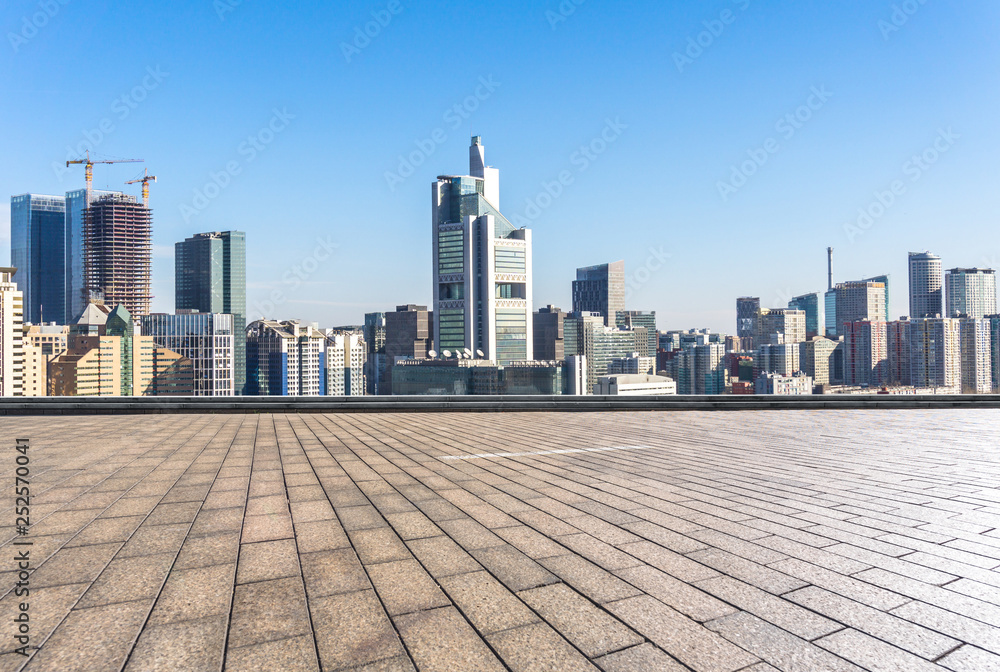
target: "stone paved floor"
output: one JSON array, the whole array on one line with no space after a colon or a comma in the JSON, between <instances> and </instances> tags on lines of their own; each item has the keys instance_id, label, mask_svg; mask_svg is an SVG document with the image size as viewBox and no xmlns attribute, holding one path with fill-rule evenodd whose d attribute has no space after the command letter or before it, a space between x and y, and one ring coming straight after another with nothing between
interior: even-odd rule
<instances>
[{"instance_id":1,"label":"stone paved floor","mask_svg":"<svg viewBox=\"0 0 1000 672\"><path fill-rule=\"evenodd\" d=\"M556 671L566 670L730 672L1000 670L1000 411L793 411L732 413L232 415L0 418L3 551L0 555L0 670L71 671L161 670ZM13 438L32 438L31 634L40 649L28 660L13 652L14 583Z\"/></svg>"}]
</instances>

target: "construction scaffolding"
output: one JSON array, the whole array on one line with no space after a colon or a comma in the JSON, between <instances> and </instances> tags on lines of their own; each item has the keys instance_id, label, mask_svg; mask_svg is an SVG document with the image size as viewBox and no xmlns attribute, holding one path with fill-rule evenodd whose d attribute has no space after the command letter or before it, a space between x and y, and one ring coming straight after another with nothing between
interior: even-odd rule
<instances>
[{"instance_id":1,"label":"construction scaffolding","mask_svg":"<svg viewBox=\"0 0 1000 672\"><path fill-rule=\"evenodd\" d=\"M134 320L150 313L151 289L152 211L133 197L122 194L113 194L96 198L84 212L84 302L89 302L94 295L101 295L108 306L124 305Z\"/></svg>"}]
</instances>

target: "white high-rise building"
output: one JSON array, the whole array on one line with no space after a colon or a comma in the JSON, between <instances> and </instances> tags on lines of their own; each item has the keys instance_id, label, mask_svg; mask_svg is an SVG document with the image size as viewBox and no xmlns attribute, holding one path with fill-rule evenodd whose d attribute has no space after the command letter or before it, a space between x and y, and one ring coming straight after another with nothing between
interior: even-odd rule
<instances>
[{"instance_id":1,"label":"white high-rise building","mask_svg":"<svg viewBox=\"0 0 1000 672\"><path fill-rule=\"evenodd\" d=\"M475 136L470 149L470 175L441 175L432 186L433 313L435 345L439 351L467 351L474 356L481 350L484 357L502 364L533 359L531 230L515 228L500 212L499 171L485 165L485 150L480 137Z\"/></svg>"},{"instance_id":2,"label":"white high-rise building","mask_svg":"<svg viewBox=\"0 0 1000 672\"><path fill-rule=\"evenodd\" d=\"M366 393L364 371L366 359L366 343L360 335L340 333L330 330L323 330L326 337L325 371L325 390L323 394L337 396L360 396Z\"/></svg>"},{"instance_id":3,"label":"white high-rise building","mask_svg":"<svg viewBox=\"0 0 1000 672\"><path fill-rule=\"evenodd\" d=\"M24 355L22 346L23 338L23 295L12 278L18 269L10 267L1 267L0 272L0 396L6 397L15 396L23 396L23 377Z\"/></svg>"},{"instance_id":4,"label":"white high-rise building","mask_svg":"<svg viewBox=\"0 0 1000 672\"><path fill-rule=\"evenodd\" d=\"M908 341L910 349L910 384L918 388L946 388L950 390L960 390L962 380L961 341L960 320L945 318L912 319L909 323Z\"/></svg>"},{"instance_id":5,"label":"white high-rise building","mask_svg":"<svg viewBox=\"0 0 1000 672\"><path fill-rule=\"evenodd\" d=\"M997 308L996 275L994 269L966 269L956 268L947 271L945 278L945 288L948 316L981 319L988 315L996 314Z\"/></svg>"},{"instance_id":6,"label":"white high-rise building","mask_svg":"<svg viewBox=\"0 0 1000 672\"><path fill-rule=\"evenodd\" d=\"M940 257L929 252L919 253L910 252L908 257L909 277L909 316L913 319L941 317L945 316L944 306L942 264Z\"/></svg>"}]
</instances>

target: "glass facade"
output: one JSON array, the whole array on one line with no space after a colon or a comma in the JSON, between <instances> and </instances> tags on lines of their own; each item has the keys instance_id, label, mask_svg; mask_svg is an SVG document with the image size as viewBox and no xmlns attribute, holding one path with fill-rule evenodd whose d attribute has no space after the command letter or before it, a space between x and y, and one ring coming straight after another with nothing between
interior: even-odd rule
<instances>
[{"instance_id":1,"label":"glass facade","mask_svg":"<svg viewBox=\"0 0 1000 672\"><path fill-rule=\"evenodd\" d=\"M463 309L440 309L439 333L437 339L438 348L442 351L446 349L460 351L465 348L465 314Z\"/></svg>"},{"instance_id":2,"label":"glass facade","mask_svg":"<svg viewBox=\"0 0 1000 672\"><path fill-rule=\"evenodd\" d=\"M793 298L788 304L788 308L794 310L799 310L805 312L806 318L806 326L807 338L816 335L821 335L821 328L823 321L820 311L820 294L814 293Z\"/></svg>"},{"instance_id":3,"label":"glass facade","mask_svg":"<svg viewBox=\"0 0 1000 672\"><path fill-rule=\"evenodd\" d=\"M495 250L495 269L497 273L510 274L518 274L522 275L526 273L526 254L524 250L503 248L499 248Z\"/></svg>"},{"instance_id":4,"label":"glass facade","mask_svg":"<svg viewBox=\"0 0 1000 672\"><path fill-rule=\"evenodd\" d=\"M63 197L26 194L12 197L11 202L11 265L18 269L16 280L19 289L23 294L23 321L38 324L44 322L63 322L66 311L66 290L65 286L66 240L65 232L66 218L66 202Z\"/></svg>"},{"instance_id":5,"label":"glass facade","mask_svg":"<svg viewBox=\"0 0 1000 672\"><path fill-rule=\"evenodd\" d=\"M456 274L464 272L464 230L444 230L438 232L438 274Z\"/></svg>"},{"instance_id":6,"label":"glass facade","mask_svg":"<svg viewBox=\"0 0 1000 672\"><path fill-rule=\"evenodd\" d=\"M190 359L193 366L194 396L232 396L234 392L233 356L234 346L234 316L229 314L196 313L175 315L159 314L141 316L141 328L143 336L152 336L155 343Z\"/></svg>"},{"instance_id":7,"label":"glass facade","mask_svg":"<svg viewBox=\"0 0 1000 672\"><path fill-rule=\"evenodd\" d=\"M527 327L525 311L520 309L498 309L496 317L497 360L502 366L514 361L523 361L527 359Z\"/></svg>"},{"instance_id":8,"label":"glass facade","mask_svg":"<svg viewBox=\"0 0 1000 672\"><path fill-rule=\"evenodd\" d=\"M194 310L204 313L229 314L233 316L234 341L234 385L237 394L246 394L246 246L245 233L240 230L199 234L175 244L175 306L177 310Z\"/></svg>"}]
</instances>

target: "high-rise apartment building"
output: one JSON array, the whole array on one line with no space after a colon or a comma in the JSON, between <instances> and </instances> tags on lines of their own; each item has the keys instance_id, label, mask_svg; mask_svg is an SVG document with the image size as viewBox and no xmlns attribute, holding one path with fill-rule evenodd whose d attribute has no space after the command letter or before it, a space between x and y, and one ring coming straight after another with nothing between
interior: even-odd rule
<instances>
[{"instance_id":1,"label":"high-rise apartment building","mask_svg":"<svg viewBox=\"0 0 1000 672\"><path fill-rule=\"evenodd\" d=\"M197 396L234 396L234 338L233 315L209 313L180 313L175 315L163 314L146 315L141 317L141 331L143 336L152 336L155 344L173 351L192 361L193 383L192 395Z\"/></svg>"},{"instance_id":2,"label":"high-rise apartment building","mask_svg":"<svg viewBox=\"0 0 1000 672\"><path fill-rule=\"evenodd\" d=\"M66 202L64 197L32 194L25 194L11 197L10 241L11 247L11 264L18 269L18 285L23 294L24 321L36 324L48 321L62 321L66 312L65 277L66 252L65 245Z\"/></svg>"},{"instance_id":3,"label":"high-rise apartment building","mask_svg":"<svg viewBox=\"0 0 1000 672\"><path fill-rule=\"evenodd\" d=\"M615 327L618 313L625 310L625 279L624 260L610 263L576 269L576 279L572 284L573 313L589 312L601 314L605 319L605 326Z\"/></svg>"},{"instance_id":4,"label":"high-rise apartment building","mask_svg":"<svg viewBox=\"0 0 1000 672\"><path fill-rule=\"evenodd\" d=\"M919 253L910 252L908 258L909 288L909 310L911 319L945 317L945 310L943 288L942 262L940 257L929 252Z\"/></svg>"},{"instance_id":5,"label":"high-rise apartment building","mask_svg":"<svg viewBox=\"0 0 1000 672\"><path fill-rule=\"evenodd\" d=\"M533 359L531 230L515 228L500 212L499 170L485 165L485 150L480 137L475 136L470 149L470 174L462 176L440 176L432 187L433 310L434 327L432 336L439 350L482 352L486 358L503 364Z\"/></svg>"},{"instance_id":6,"label":"high-rise apartment building","mask_svg":"<svg viewBox=\"0 0 1000 672\"><path fill-rule=\"evenodd\" d=\"M816 385L826 385L831 384L835 381L832 373L834 369L834 355L837 350L838 342L824 337L815 337L799 345L800 351L800 370L811 378Z\"/></svg>"},{"instance_id":7,"label":"high-rise apartment building","mask_svg":"<svg viewBox=\"0 0 1000 672\"><path fill-rule=\"evenodd\" d=\"M23 340L23 296L13 278L19 269L11 267L0 267L0 397L23 396L23 369L24 363Z\"/></svg>"},{"instance_id":8,"label":"high-rise apartment building","mask_svg":"<svg viewBox=\"0 0 1000 672\"><path fill-rule=\"evenodd\" d=\"M885 322L886 310L885 300L887 295L884 283L872 281L843 282L835 285L836 297L836 319L838 335L846 335L843 324L854 322Z\"/></svg>"},{"instance_id":9,"label":"high-rise apartment building","mask_svg":"<svg viewBox=\"0 0 1000 672\"><path fill-rule=\"evenodd\" d=\"M886 323L882 321L843 322L845 349L845 383L849 385L878 387L888 383L888 370L887 330Z\"/></svg>"},{"instance_id":10,"label":"high-rise apartment building","mask_svg":"<svg viewBox=\"0 0 1000 672\"><path fill-rule=\"evenodd\" d=\"M990 324L991 342L991 352L993 391L1000 391L1000 314L986 316Z\"/></svg>"},{"instance_id":11,"label":"high-rise apartment building","mask_svg":"<svg viewBox=\"0 0 1000 672\"><path fill-rule=\"evenodd\" d=\"M991 325L988 319L960 318L962 386L963 392L971 394L989 393L993 390Z\"/></svg>"},{"instance_id":12,"label":"high-rise apartment building","mask_svg":"<svg viewBox=\"0 0 1000 672\"><path fill-rule=\"evenodd\" d=\"M534 345L534 355L536 360L547 361L560 361L565 359L565 325L566 313L556 307L550 305L537 310L533 317Z\"/></svg>"},{"instance_id":13,"label":"high-rise apartment building","mask_svg":"<svg viewBox=\"0 0 1000 672\"><path fill-rule=\"evenodd\" d=\"M881 275L862 280L862 282L870 283L871 282L883 284L884 290L884 299L883 304L885 309L884 311L884 315L877 317L878 321L883 321L887 322L891 321L890 286L890 275Z\"/></svg>"},{"instance_id":14,"label":"high-rise apartment building","mask_svg":"<svg viewBox=\"0 0 1000 672\"><path fill-rule=\"evenodd\" d=\"M764 309L759 312L757 326L758 330L753 342L759 346L776 342L787 344L804 342L807 338L806 314L803 310L783 309Z\"/></svg>"},{"instance_id":15,"label":"high-rise apartment building","mask_svg":"<svg viewBox=\"0 0 1000 672\"><path fill-rule=\"evenodd\" d=\"M810 339L817 336L821 336L825 334L821 295L817 293L812 293L792 298L788 303L788 308L794 310L799 310L804 312L806 317L806 338Z\"/></svg>"},{"instance_id":16,"label":"high-rise apartment building","mask_svg":"<svg viewBox=\"0 0 1000 672\"><path fill-rule=\"evenodd\" d=\"M720 343L708 343L684 349L678 356L677 389L677 394L700 395L709 395L724 394L726 386L725 345Z\"/></svg>"},{"instance_id":17,"label":"high-rise apartment building","mask_svg":"<svg viewBox=\"0 0 1000 672\"><path fill-rule=\"evenodd\" d=\"M622 310L617 312L616 322L616 326L627 329L646 328L649 340L647 352L649 356L655 357L658 347L658 335L656 323L656 315L655 311Z\"/></svg>"},{"instance_id":18,"label":"high-rise apartment building","mask_svg":"<svg viewBox=\"0 0 1000 672\"><path fill-rule=\"evenodd\" d=\"M911 385L920 388L943 388L956 391L960 389L962 380L961 351L961 329L959 320L947 318L927 318L923 319L910 319L908 336L910 352Z\"/></svg>"},{"instance_id":19,"label":"high-rise apartment building","mask_svg":"<svg viewBox=\"0 0 1000 672\"><path fill-rule=\"evenodd\" d=\"M24 355L23 379L24 383L24 396L48 396L48 365L51 360L67 349L68 326L52 324L34 325L25 324L22 344Z\"/></svg>"},{"instance_id":20,"label":"high-rise apartment building","mask_svg":"<svg viewBox=\"0 0 1000 672\"><path fill-rule=\"evenodd\" d=\"M945 277L945 288L947 317L965 317L980 319L997 312L997 292L995 271L991 269L969 269L955 268L947 271Z\"/></svg>"},{"instance_id":21,"label":"high-rise apartment building","mask_svg":"<svg viewBox=\"0 0 1000 672\"><path fill-rule=\"evenodd\" d=\"M225 314L233 315L234 355L234 388L237 394L244 394L246 381L246 233L241 231L199 233L175 245L175 307L177 311Z\"/></svg>"},{"instance_id":22,"label":"high-rise apartment building","mask_svg":"<svg viewBox=\"0 0 1000 672\"><path fill-rule=\"evenodd\" d=\"M771 373L789 376L801 370L801 348L804 343L782 343L778 344L763 344L757 349L754 368L757 373Z\"/></svg>"},{"instance_id":23,"label":"high-rise apartment building","mask_svg":"<svg viewBox=\"0 0 1000 672\"><path fill-rule=\"evenodd\" d=\"M365 394L366 386L364 378L365 365L367 352L365 340L358 334L337 333L332 330L323 330L326 338L324 361L326 369L324 394L335 396L360 396Z\"/></svg>"},{"instance_id":24,"label":"high-rise apartment building","mask_svg":"<svg viewBox=\"0 0 1000 672\"><path fill-rule=\"evenodd\" d=\"M247 327L247 366L248 394L256 396L318 396L326 393L326 336L316 325L293 321L256 320Z\"/></svg>"},{"instance_id":25,"label":"high-rise apartment building","mask_svg":"<svg viewBox=\"0 0 1000 672\"><path fill-rule=\"evenodd\" d=\"M757 336L759 315L761 311L761 305L759 297L742 297L737 299L737 335L743 343L746 350L753 350L759 344L755 344L754 340Z\"/></svg>"},{"instance_id":26,"label":"high-rise apartment building","mask_svg":"<svg viewBox=\"0 0 1000 672\"><path fill-rule=\"evenodd\" d=\"M887 371L887 384L894 386L911 386L909 333L910 327L909 320L898 320L886 323Z\"/></svg>"},{"instance_id":27,"label":"high-rise apartment building","mask_svg":"<svg viewBox=\"0 0 1000 672\"><path fill-rule=\"evenodd\" d=\"M150 209L131 196L116 194L96 198L84 212L84 290L88 295L83 298L99 297L108 305L124 305L134 320L149 314L151 290L152 215Z\"/></svg>"}]
</instances>

